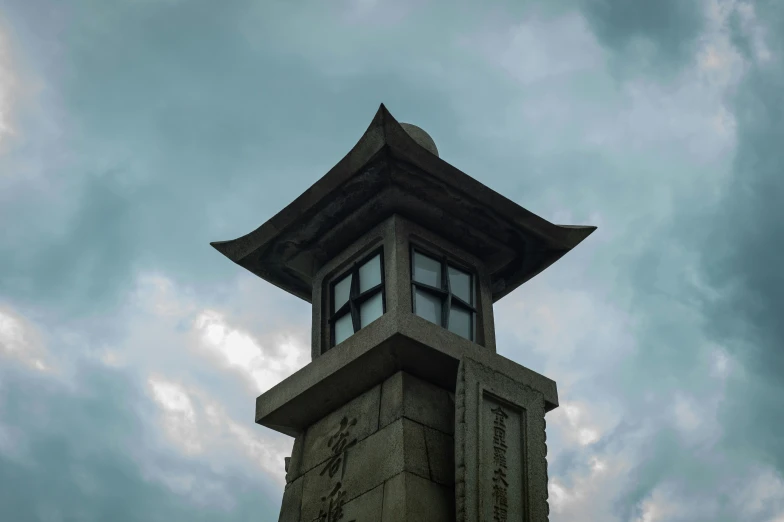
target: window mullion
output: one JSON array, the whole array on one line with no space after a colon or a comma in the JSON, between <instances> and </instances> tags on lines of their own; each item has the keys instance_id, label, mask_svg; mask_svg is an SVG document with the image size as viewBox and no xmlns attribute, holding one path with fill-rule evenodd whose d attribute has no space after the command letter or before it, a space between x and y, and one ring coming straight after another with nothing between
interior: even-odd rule
<instances>
[{"instance_id":1,"label":"window mullion","mask_svg":"<svg viewBox=\"0 0 784 522\"><path fill-rule=\"evenodd\" d=\"M451 305L451 285L449 279L447 262L445 256L441 261L441 287L446 291L446 295L442 300L442 323L443 327L448 329L449 325L449 317Z\"/></svg>"},{"instance_id":2,"label":"window mullion","mask_svg":"<svg viewBox=\"0 0 784 522\"><path fill-rule=\"evenodd\" d=\"M379 284L358 294L355 299L360 304L370 297L371 297L383 289L383 285Z\"/></svg>"},{"instance_id":3,"label":"window mullion","mask_svg":"<svg viewBox=\"0 0 784 522\"><path fill-rule=\"evenodd\" d=\"M430 253L426 254L413 247L410 251L409 260L411 283L412 310L414 314L428 319L451 331L450 326L453 319L457 322L454 326L455 333L472 341L476 342L476 335L478 312L475 304L477 299L476 280L476 275L469 269L450 267L449 256L442 252L440 254ZM421 255L423 268L429 274L440 268L440 276L434 281L424 278L432 282L433 286L416 280L415 276L418 260L417 255ZM432 317L431 307L429 303L420 314L418 310L417 299L420 294L426 299L433 300L432 306L436 306L439 300L442 308ZM456 289L452 288L451 268L454 268L456 280ZM453 306L457 314L451 314ZM457 288L460 296L454 293ZM467 283L470 288L464 288ZM470 321L467 325L464 321Z\"/></svg>"},{"instance_id":4,"label":"window mullion","mask_svg":"<svg viewBox=\"0 0 784 522\"><path fill-rule=\"evenodd\" d=\"M341 316L345 313L350 310L350 300L345 303L338 309L334 312L330 318L330 321L333 322L335 321Z\"/></svg>"},{"instance_id":5,"label":"window mullion","mask_svg":"<svg viewBox=\"0 0 784 522\"><path fill-rule=\"evenodd\" d=\"M468 311L476 312L476 308L470 304L466 302L456 295L452 294L451 297L451 303L456 304Z\"/></svg>"},{"instance_id":6,"label":"window mullion","mask_svg":"<svg viewBox=\"0 0 784 522\"><path fill-rule=\"evenodd\" d=\"M414 287L427 292L432 295L436 295L443 299L448 296L446 290L437 287L433 287L429 285L419 282L414 281L412 284Z\"/></svg>"},{"instance_id":7,"label":"window mullion","mask_svg":"<svg viewBox=\"0 0 784 522\"><path fill-rule=\"evenodd\" d=\"M359 331L361 323L360 322L359 311L356 300L359 294L359 280L358 265L355 264L352 273L352 277L350 293L350 297L349 297L353 328L355 333Z\"/></svg>"}]
</instances>

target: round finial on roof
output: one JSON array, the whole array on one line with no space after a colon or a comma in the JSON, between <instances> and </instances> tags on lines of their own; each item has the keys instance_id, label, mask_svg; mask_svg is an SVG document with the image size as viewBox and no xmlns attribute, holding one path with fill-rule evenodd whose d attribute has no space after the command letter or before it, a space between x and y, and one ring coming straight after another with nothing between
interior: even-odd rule
<instances>
[{"instance_id":1,"label":"round finial on roof","mask_svg":"<svg viewBox=\"0 0 784 522\"><path fill-rule=\"evenodd\" d=\"M421 146L433 154L439 156L438 150L433 139L421 128L415 125L407 123L400 123L400 124L409 136Z\"/></svg>"}]
</instances>

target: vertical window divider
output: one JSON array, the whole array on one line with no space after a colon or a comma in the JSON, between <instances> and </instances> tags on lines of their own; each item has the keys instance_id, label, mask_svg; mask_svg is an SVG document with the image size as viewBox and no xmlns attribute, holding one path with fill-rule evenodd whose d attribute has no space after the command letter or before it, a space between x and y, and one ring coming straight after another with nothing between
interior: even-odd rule
<instances>
[{"instance_id":1,"label":"vertical window divider","mask_svg":"<svg viewBox=\"0 0 784 522\"><path fill-rule=\"evenodd\" d=\"M411 248L409 252L409 260L411 285L412 310L415 315L417 310L416 305L416 295L417 287L415 283L415 249Z\"/></svg>"},{"instance_id":2,"label":"vertical window divider","mask_svg":"<svg viewBox=\"0 0 784 522\"><path fill-rule=\"evenodd\" d=\"M448 270L448 265L446 257L442 255L441 262L441 273L442 279L441 283L442 289L446 290L447 294L445 298L445 302L442 306L442 323L447 330L449 327L449 323L452 297L450 280Z\"/></svg>"},{"instance_id":3,"label":"vertical window divider","mask_svg":"<svg viewBox=\"0 0 784 522\"><path fill-rule=\"evenodd\" d=\"M376 252L361 260L355 261L350 267L339 279L335 278L330 284L329 304L331 313L327 322L329 329L329 347L323 351L331 349L337 344L336 329L337 321L346 316L343 314L350 314L353 331L352 335L362 329L362 317L361 306L378 293L381 297L381 316L387 312L386 299L386 283L384 257L384 248L379 248ZM364 297L360 291L360 269L367 263L375 258L379 256L380 283L366 290ZM349 293L347 302L336 309L334 304L335 300L335 287L338 282L343 281L345 277L350 277ZM348 309L338 317L336 313L344 307Z\"/></svg>"},{"instance_id":4,"label":"vertical window divider","mask_svg":"<svg viewBox=\"0 0 784 522\"><path fill-rule=\"evenodd\" d=\"M354 263L351 273L351 278L350 295L349 299L350 303L350 310L354 332L355 334L360 328L360 324L359 310L356 304L356 299L359 294L359 278L358 263Z\"/></svg>"},{"instance_id":5,"label":"vertical window divider","mask_svg":"<svg viewBox=\"0 0 784 522\"><path fill-rule=\"evenodd\" d=\"M382 310L382 315L386 313L386 284L385 271L384 252L383 248L379 254L380 258L381 282Z\"/></svg>"},{"instance_id":6,"label":"vertical window divider","mask_svg":"<svg viewBox=\"0 0 784 522\"><path fill-rule=\"evenodd\" d=\"M478 314L476 310L475 286L478 283L477 278L472 275L470 279L470 293L469 295L470 299L469 304L472 306L473 310L471 313L470 333L472 340L476 340L476 323Z\"/></svg>"},{"instance_id":7,"label":"vertical window divider","mask_svg":"<svg viewBox=\"0 0 784 522\"><path fill-rule=\"evenodd\" d=\"M431 321L448 330L451 322L454 318L452 312L453 303L460 313L467 313L470 317L469 322L466 326L468 330L465 335L457 334L467 338L471 341L476 342L476 326L478 319L478 312L476 308L477 282L476 274L473 269L461 265L452 267L450 263L448 254L423 251L412 244L409 253L411 300L412 314L425 317L417 312L417 294L421 286L421 293L440 296L441 307L440 316ZM438 282L433 285L416 280L417 254L439 265L441 272ZM450 273L451 268L457 273L469 278L469 294L462 297L454 294ZM464 324L460 322L456 327Z\"/></svg>"}]
</instances>

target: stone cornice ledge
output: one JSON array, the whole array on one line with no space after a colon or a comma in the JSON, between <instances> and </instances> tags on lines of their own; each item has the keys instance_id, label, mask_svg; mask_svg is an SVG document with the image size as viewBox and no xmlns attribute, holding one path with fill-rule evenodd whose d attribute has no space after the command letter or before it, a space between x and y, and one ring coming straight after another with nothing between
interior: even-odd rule
<instances>
[{"instance_id":1,"label":"stone cornice ledge","mask_svg":"<svg viewBox=\"0 0 784 522\"><path fill-rule=\"evenodd\" d=\"M399 371L403 371L454 392L460 359L466 354L480 362L484 362L518 382L540 392L544 398L546 412L558 407L557 387L554 381L499 355L493 353L442 328L434 327L421 318L413 315L398 317L393 314L386 314L379 319L279 383L258 397L256 401L256 423L290 436L297 436L309 426L329 413Z\"/></svg>"}]
</instances>

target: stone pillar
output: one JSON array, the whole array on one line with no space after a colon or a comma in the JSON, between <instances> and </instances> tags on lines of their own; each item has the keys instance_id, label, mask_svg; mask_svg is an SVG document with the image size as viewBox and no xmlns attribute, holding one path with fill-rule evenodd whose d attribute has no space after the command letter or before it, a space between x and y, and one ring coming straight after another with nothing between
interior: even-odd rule
<instances>
[{"instance_id":1,"label":"stone pillar","mask_svg":"<svg viewBox=\"0 0 784 522\"><path fill-rule=\"evenodd\" d=\"M481 362L470 357L463 357L458 372L455 397L456 403L456 521L461 522L492 521L497 522L547 522L549 514L547 476L545 417L546 406L545 395L548 391L535 380L527 379L520 365L500 357L487 358Z\"/></svg>"},{"instance_id":2,"label":"stone pillar","mask_svg":"<svg viewBox=\"0 0 784 522\"><path fill-rule=\"evenodd\" d=\"M383 105L358 143L328 173L262 226L234 240L211 244L234 262L281 289L313 304L312 362L257 398L255 422L296 439L293 454L287 464L287 482L280 519L285 522L444 521L542 522L548 520L544 413L558 407L557 388L553 381L496 354L493 304L564 256L596 229L591 226L555 225L512 202L441 159L433 140L419 127L399 124ZM416 253L421 252L434 266L415 265ZM380 252L379 264L368 264L376 255ZM362 276L363 267L375 267ZM424 306L417 312L419 298Z\"/></svg>"},{"instance_id":3,"label":"stone pillar","mask_svg":"<svg viewBox=\"0 0 784 522\"><path fill-rule=\"evenodd\" d=\"M401 370L310 426L296 439L287 475L287 482L279 522L399 522L408 521L451 522L455 520L454 476L454 394Z\"/></svg>"}]
</instances>

